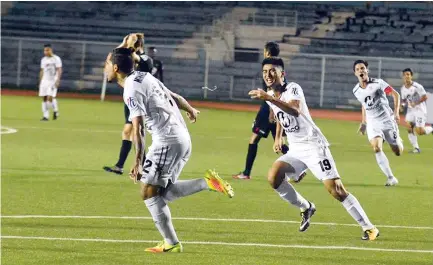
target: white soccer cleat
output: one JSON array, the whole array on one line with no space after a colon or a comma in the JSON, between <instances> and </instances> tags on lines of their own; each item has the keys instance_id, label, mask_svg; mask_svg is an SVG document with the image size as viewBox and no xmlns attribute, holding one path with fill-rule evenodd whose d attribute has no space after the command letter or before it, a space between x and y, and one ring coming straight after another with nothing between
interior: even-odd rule
<instances>
[{"instance_id":1,"label":"white soccer cleat","mask_svg":"<svg viewBox=\"0 0 433 265\"><path fill-rule=\"evenodd\" d=\"M393 177L392 178L388 178L387 182L386 182L385 186L395 186L399 183L397 178Z\"/></svg>"}]
</instances>

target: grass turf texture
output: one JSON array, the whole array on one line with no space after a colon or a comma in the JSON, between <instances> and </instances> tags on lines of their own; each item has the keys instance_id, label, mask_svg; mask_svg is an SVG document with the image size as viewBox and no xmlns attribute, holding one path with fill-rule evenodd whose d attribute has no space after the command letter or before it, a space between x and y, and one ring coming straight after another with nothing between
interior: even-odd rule
<instances>
[{"instance_id":1,"label":"grass turf texture","mask_svg":"<svg viewBox=\"0 0 433 265\"><path fill-rule=\"evenodd\" d=\"M193 143L193 153L180 178L201 178L206 168L214 168L233 185L237 196L230 200L220 194L204 192L173 202L170 206L179 238L184 242L185 253L162 255L144 253L144 248L155 244L139 242L93 242L2 238L2 264L265 264L431 264L433 253L396 252L392 249L423 250L433 251L433 228L416 229L380 227L386 225L420 227L433 227L433 219L431 194L433 190L433 136L419 137L422 154L410 156L406 130L401 129L401 135L405 142L405 154L401 157L395 157L387 146L385 150L394 173L400 182L398 187L384 188L385 180L365 137L356 135L357 123L326 120L315 120L332 144L331 150L345 185L359 200L371 219L381 229L381 237L373 242L360 241L361 229L355 226L341 226L317 224L313 222L348 224L355 223L341 205L326 192L322 184L310 174L296 188L308 199L315 202L318 211L308 232L298 233L299 211L281 200L269 186L265 178L268 168L277 157L271 150L272 140L262 140L253 170L253 179L249 181L233 181L230 175L243 170L254 113L210 110L203 109L198 123L189 126ZM133 216L149 217L149 212L139 197L138 186L131 183L126 175L120 176L103 172L102 166L116 163L121 141L120 134L123 122L123 107L121 103L59 99L61 117L56 121L40 122L40 98L2 97L2 125L17 129L18 133L2 135L2 215ZM160 237L151 219L82 219L14 218L2 217L2 236L15 236L84 239L104 239L158 241ZM181 220L176 217L280 220L297 221L292 223L198 220ZM392 250L388 251L371 251L347 249L306 249L293 246L338 246ZM228 242L232 245L206 245L187 242ZM287 246L246 246L245 243L269 244ZM126 164L130 168L133 156L132 151Z\"/></svg>"}]
</instances>

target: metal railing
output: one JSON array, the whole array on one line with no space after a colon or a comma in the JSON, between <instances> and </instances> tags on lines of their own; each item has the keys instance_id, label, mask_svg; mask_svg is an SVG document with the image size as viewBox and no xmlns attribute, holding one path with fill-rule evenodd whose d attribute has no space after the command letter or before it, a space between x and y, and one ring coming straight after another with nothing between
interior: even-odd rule
<instances>
[{"instance_id":1,"label":"metal railing","mask_svg":"<svg viewBox=\"0 0 433 265\"><path fill-rule=\"evenodd\" d=\"M223 49L218 50L201 48L193 48L185 52L180 52L176 46L158 46L158 59L162 60L165 66L164 75L164 83L171 89L189 98L216 100L249 101L247 93L250 89L262 86L262 81L260 63L262 59L261 51L231 51ZM61 57L63 62L63 73L60 90L66 90L91 93L100 93L103 82L103 68L106 54L119 44L113 43L86 41L2 37L1 41L2 55L1 60L2 70L1 77L2 87L13 87L33 89L37 89L40 60L43 55L43 44L51 42L55 53ZM282 56L286 65L286 73L288 80L299 83L303 89L309 106L329 108L358 108L359 106L352 93L352 89L357 82L352 70L352 63L361 56L345 56L326 54L289 53L282 50ZM361 58L369 61L370 76L384 79L396 88L401 87L401 70L408 67L413 68L415 79L428 90L433 90L433 60L417 59L408 59L364 56ZM107 88L107 94L121 94L117 85L108 83ZM202 87L218 88L214 91L203 90ZM227 59L227 53L234 54L232 61Z\"/></svg>"}]
</instances>

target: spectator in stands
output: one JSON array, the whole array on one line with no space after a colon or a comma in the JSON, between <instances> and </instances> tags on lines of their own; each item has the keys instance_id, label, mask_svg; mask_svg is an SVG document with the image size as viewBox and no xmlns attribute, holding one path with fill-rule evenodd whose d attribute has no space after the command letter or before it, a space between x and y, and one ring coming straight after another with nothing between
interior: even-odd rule
<instances>
[{"instance_id":1,"label":"spectator in stands","mask_svg":"<svg viewBox=\"0 0 433 265\"><path fill-rule=\"evenodd\" d=\"M153 61L153 67L151 72L153 76L160 80L161 82L165 82L163 80L163 69L164 69L162 61L156 59L157 50L156 47L149 47L148 52L149 57L151 57Z\"/></svg>"}]
</instances>

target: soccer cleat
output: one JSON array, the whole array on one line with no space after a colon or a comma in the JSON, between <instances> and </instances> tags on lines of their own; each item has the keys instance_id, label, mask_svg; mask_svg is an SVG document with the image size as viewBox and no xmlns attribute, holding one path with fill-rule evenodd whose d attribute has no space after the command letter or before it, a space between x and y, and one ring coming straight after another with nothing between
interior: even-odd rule
<instances>
[{"instance_id":1,"label":"soccer cleat","mask_svg":"<svg viewBox=\"0 0 433 265\"><path fill-rule=\"evenodd\" d=\"M302 232L306 231L310 225L310 220L311 218L314 214L316 210L315 206L313 203L309 202L310 206L311 207L305 210L306 211L301 212L301 216L302 218L300 226L299 231Z\"/></svg>"},{"instance_id":2,"label":"soccer cleat","mask_svg":"<svg viewBox=\"0 0 433 265\"><path fill-rule=\"evenodd\" d=\"M388 178L386 182L385 186L395 186L399 183L397 178L393 177L392 178Z\"/></svg>"},{"instance_id":3,"label":"soccer cleat","mask_svg":"<svg viewBox=\"0 0 433 265\"><path fill-rule=\"evenodd\" d=\"M241 173L234 175L231 176L235 179L243 179L248 180L252 178L248 175L246 175L241 172Z\"/></svg>"},{"instance_id":4,"label":"soccer cleat","mask_svg":"<svg viewBox=\"0 0 433 265\"><path fill-rule=\"evenodd\" d=\"M210 191L214 191L222 193L226 195L230 198L234 197L234 192L230 184L221 178L219 176L217 172L213 170L207 170L205 173L205 179L208 185Z\"/></svg>"},{"instance_id":5,"label":"soccer cleat","mask_svg":"<svg viewBox=\"0 0 433 265\"><path fill-rule=\"evenodd\" d=\"M416 154L419 154L421 152L419 148L414 148L413 150L408 153Z\"/></svg>"},{"instance_id":6,"label":"soccer cleat","mask_svg":"<svg viewBox=\"0 0 433 265\"><path fill-rule=\"evenodd\" d=\"M124 174L123 173L123 168L120 168L116 166L110 167L108 166L104 166L103 169L108 172L110 172L120 175Z\"/></svg>"},{"instance_id":7,"label":"soccer cleat","mask_svg":"<svg viewBox=\"0 0 433 265\"><path fill-rule=\"evenodd\" d=\"M148 248L145 249L145 252L158 253L163 253L168 252L179 253L183 252L183 247L181 243L179 241L178 243L174 245L170 245L168 244L164 241L163 241L159 243L154 247Z\"/></svg>"},{"instance_id":8,"label":"soccer cleat","mask_svg":"<svg viewBox=\"0 0 433 265\"><path fill-rule=\"evenodd\" d=\"M364 231L364 233L362 237L360 238L363 240L367 240L372 241L376 239L378 236L379 238L379 231L375 226L374 228Z\"/></svg>"},{"instance_id":9,"label":"soccer cleat","mask_svg":"<svg viewBox=\"0 0 433 265\"><path fill-rule=\"evenodd\" d=\"M301 182L306 175L307 175L306 170L304 171L300 174L296 180L292 179L289 178L288 181L290 183L297 183Z\"/></svg>"},{"instance_id":10,"label":"soccer cleat","mask_svg":"<svg viewBox=\"0 0 433 265\"><path fill-rule=\"evenodd\" d=\"M53 120L57 120L58 116L59 116L58 113L59 112L53 112Z\"/></svg>"},{"instance_id":11,"label":"soccer cleat","mask_svg":"<svg viewBox=\"0 0 433 265\"><path fill-rule=\"evenodd\" d=\"M48 118L44 117L39 121L49 121Z\"/></svg>"}]
</instances>

